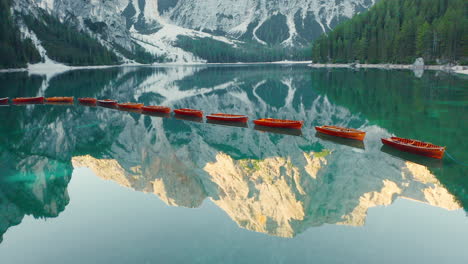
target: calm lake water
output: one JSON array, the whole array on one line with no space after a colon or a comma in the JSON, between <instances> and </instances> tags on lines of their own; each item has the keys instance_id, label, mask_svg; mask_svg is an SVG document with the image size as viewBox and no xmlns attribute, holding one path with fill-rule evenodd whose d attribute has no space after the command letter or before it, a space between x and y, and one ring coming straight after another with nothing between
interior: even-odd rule
<instances>
[{"instance_id":1,"label":"calm lake water","mask_svg":"<svg viewBox=\"0 0 468 264\"><path fill-rule=\"evenodd\" d=\"M181 67L151 68L138 67L72 71L53 76L29 75L25 73L0 73L0 97L43 96L65 96L105 98L203 110L207 113L221 112L246 114L252 119L266 117L305 120L303 132L265 131L249 122L245 128L168 117L152 116L100 107L52 105L0 106L0 263L468 263L468 169L460 163L468 163L468 121L468 83L466 78L441 72L426 72L421 76L410 71L312 69L305 66L272 65L268 66ZM447 152L459 162L446 156L442 161L401 153L381 146L380 138L392 135L417 139L447 146ZM316 135L314 125L333 124L366 130L367 136L363 144Z\"/></svg>"}]
</instances>

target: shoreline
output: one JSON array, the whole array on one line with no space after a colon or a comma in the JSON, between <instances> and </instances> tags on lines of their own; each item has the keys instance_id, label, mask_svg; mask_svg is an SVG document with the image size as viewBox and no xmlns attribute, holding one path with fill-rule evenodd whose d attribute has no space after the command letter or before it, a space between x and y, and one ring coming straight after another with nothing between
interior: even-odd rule
<instances>
[{"instance_id":1,"label":"shoreline","mask_svg":"<svg viewBox=\"0 0 468 264\"><path fill-rule=\"evenodd\" d=\"M246 62L224 63L202 63L198 62L188 63L179 63L175 62L171 63L145 64L133 63L129 63L114 65L101 65L79 66L70 66L58 63L49 63L29 64L27 68L16 68L0 69L0 73L27 72L31 74L44 75L52 73L60 73L73 70L96 69L101 69L121 67L161 67L184 66L222 66L263 65L290 65L294 64L299 65L306 65L312 68L335 68L364 69L408 70L433 70L468 75L468 66L431 65L417 66L410 64L351 64L339 63L335 64L331 63L312 63L312 61L276 61L272 62Z\"/></svg>"},{"instance_id":2,"label":"shoreline","mask_svg":"<svg viewBox=\"0 0 468 264\"><path fill-rule=\"evenodd\" d=\"M73 70L94 69L101 69L121 67L161 67L184 66L200 66L223 65L249 65L280 64L304 64L308 65L312 63L312 61L275 61L271 62L243 62L221 63L205 63L201 62L183 63L174 62L151 64L129 63L120 64L112 65L99 65L77 66L70 66L63 64L54 62L52 63L48 63L28 64L28 67L22 68L14 68L0 69L0 73L19 72L27 72L33 74L39 74L51 72L61 72Z\"/></svg>"},{"instance_id":3,"label":"shoreline","mask_svg":"<svg viewBox=\"0 0 468 264\"><path fill-rule=\"evenodd\" d=\"M338 64L332 64L314 63L307 65L312 68L338 68L361 69L366 69L370 68L375 69L400 70L398 69L409 70L433 70L450 72L467 75L468 73L468 66L463 66L433 65L416 66L412 64L344 64L346 63Z\"/></svg>"}]
</instances>

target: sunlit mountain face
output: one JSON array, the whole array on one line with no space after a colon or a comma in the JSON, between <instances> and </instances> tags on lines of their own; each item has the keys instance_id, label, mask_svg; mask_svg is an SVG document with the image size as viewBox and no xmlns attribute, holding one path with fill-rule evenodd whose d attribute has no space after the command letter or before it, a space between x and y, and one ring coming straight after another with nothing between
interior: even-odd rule
<instances>
[{"instance_id":1,"label":"sunlit mountain face","mask_svg":"<svg viewBox=\"0 0 468 264\"><path fill-rule=\"evenodd\" d=\"M326 224L361 226L365 224L368 208L389 205L398 198L410 199L448 210L466 208L466 168L448 158L438 162L381 148L380 138L396 134L420 139L447 146L449 152L461 160L466 160L466 145L460 140L467 125L459 120L468 113L463 101L463 82L456 77L440 73L426 72L421 79L408 72L328 70L311 70L301 66L232 66L227 67L190 67L134 68L74 71L47 78L17 73L0 75L8 97L31 95L111 98L121 101L133 101L176 108L186 107L203 110L207 113L221 112L248 115L251 120L262 117L286 118L306 121L302 131L264 131L249 122L246 128L147 115L100 107L39 105L1 107L0 140L2 174L0 189L0 232L4 233L11 226L19 224L23 216L31 214L37 217L57 217L68 205L67 185L75 168L87 167L97 176L141 192L152 193L171 206L197 208L208 198L242 228L281 237L293 237L309 228ZM366 140L362 143L316 135L314 125L333 124L361 129L367 132Z\"/></svg>"}]
</instances>

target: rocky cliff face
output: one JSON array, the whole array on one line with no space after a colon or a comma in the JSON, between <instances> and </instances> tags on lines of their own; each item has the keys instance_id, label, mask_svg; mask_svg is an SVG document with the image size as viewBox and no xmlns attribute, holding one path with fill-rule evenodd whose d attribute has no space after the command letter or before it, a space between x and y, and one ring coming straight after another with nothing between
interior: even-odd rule
<instances>
[{"instance_id":1,"label":"rocky cliff face","mask_svg":"<svg viewBox=\"0 0 468 264\"><path fill-rule=\"evenodd\" d=\"M285 47L298 47L309 44L320 35L330 30L337 24L370 7L378 0L344 0L338 1L304 0L285 1L281 0L235 0L204 0L200 1L186 0L96 0L86 1L64 0L15 0L15 14L26 14L35 13L37 9L46 10L49 14L59 17L63 23L73 23L78 29L89 33L109 47L120 46L131 52L135 50L135 45L141 46L147 51L155 55L164 57L167 61L184 62L203 62L204 58L198 58L190 52L177 47L176 42L181 35L194 39L207 38L236 47L243 43L255 43L261 45L277 45Z\"/></svg>"},{"instance_id":2,"label":"rocky cliff face","mask_svg":"<svg viewBox=\"0 0 468 264\"><path fill-rule=\"evenodd\" d=\"M350 18L357 13L370 7L376 1L365 0L324 1L318 0L295 0L291 1L277 0L230 0L226 1L222 0L182 1L161 1L165 2L172 2L172 5L166 5L158 10L163 17L172 23L182 27L225 35L239 39L251 39L263 44L271 44L294 45L308 43L321 34L326 32L345 19Z\"/></svg>"}]
</instances>

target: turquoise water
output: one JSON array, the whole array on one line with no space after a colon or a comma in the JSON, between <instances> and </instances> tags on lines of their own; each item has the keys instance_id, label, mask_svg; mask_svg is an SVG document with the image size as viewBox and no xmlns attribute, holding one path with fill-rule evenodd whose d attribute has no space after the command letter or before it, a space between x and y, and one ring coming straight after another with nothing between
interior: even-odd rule
<instances>
[{"instance_id":1,"label":"turquoise water","mask_svg":"<svg viewBox=\"0 0 468 264\"><path fill-rule=\"evenodd\" d=\"M51 76L29 75L25 73L0 73L0 97L43 96L94 97L199 109L209 113L220 112L246 114L252 119L266 117L305 120L303 131L265 131L249 122L246 128L147 115L100 107L46 105L0 106L0 263L310 263L466 263L468 259L465 247L468 241L468 191L467 167L460 164L468 161L467 144L463 137L467 131L468 91L466 78L441 72L425 72L419 79L412 71L352 70L319 70L301 66L270 66L171 67L159 68L139 67L73 71ZM380 138L392 135L418 139L446 146L448 153L460 162L445 157L441 162L381 147ZM317 135L312 127L323 124L333 124L362 129L368 133L363 144Z\"/></svg>"}]
</instances>

